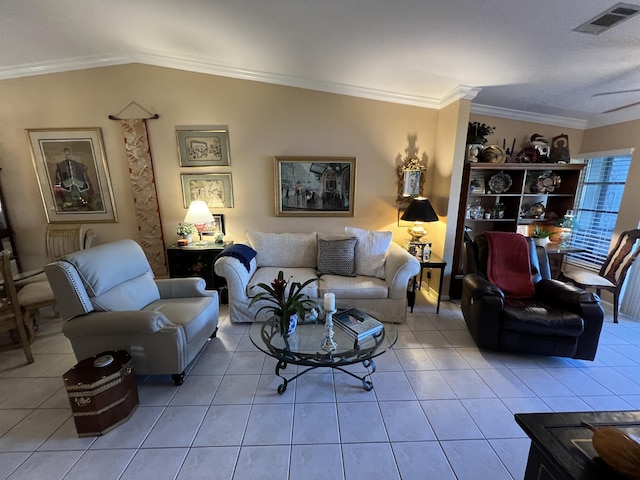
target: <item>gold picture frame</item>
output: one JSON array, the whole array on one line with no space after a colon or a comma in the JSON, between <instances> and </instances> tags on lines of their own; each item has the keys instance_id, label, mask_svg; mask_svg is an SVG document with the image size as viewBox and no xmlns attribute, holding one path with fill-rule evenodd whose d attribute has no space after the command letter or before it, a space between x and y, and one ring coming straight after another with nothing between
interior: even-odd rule
<instances>
[{"instance_id":1,"label":"gold picture frame","mask_svg":"<svg viewBox=\"0 0 640 480\"><path fill-rule=\"evenodd\" d=\"M72 223L117 222L117 216L102 136L100 128L56 128L54 129L26 129L26 134L48 223Z\"/></svg>"},{"instance_id":2,"label":"gold picture frame","mask_svg":"<svg viewBox=\"0 0 640 480\"><path fill-rule=\"evenodd\" d=\"M276 216L354 216L356 168L356 157L306 157L278 156L274 157L275 197Z\"/></svg>"}]
</instances>

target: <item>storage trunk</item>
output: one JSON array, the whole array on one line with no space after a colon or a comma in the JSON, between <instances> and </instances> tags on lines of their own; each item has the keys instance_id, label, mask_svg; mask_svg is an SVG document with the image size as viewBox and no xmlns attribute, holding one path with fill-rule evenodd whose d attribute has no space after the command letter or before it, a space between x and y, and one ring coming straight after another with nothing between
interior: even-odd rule
<instances>
[{"instance_id":1,"label":"storage trunk","mask_svg":"<svg viewBox=\"0 0 640 480\"><path fill-rule=\"evenodd\" d=\"M67 372L63 376L77 431L80 437L102 435L128 420L138 404L138 393L130 355L125 351L108 351L81 361Z\"/></svg>"}]
</instances>

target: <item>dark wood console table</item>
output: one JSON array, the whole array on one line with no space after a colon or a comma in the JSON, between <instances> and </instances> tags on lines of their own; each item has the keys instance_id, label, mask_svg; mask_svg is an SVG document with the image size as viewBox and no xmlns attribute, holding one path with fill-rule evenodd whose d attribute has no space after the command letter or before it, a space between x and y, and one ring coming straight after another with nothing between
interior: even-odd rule
<instances>
[{"instance_id":1,"label":"dark wood console table","mask_svg":"<svg viewBox=\"0 0 640 480\"><path fill-rule=\"evenodd\" d=\"M595 427L604 426L613 426L636 436L640 435L640 411L608 411L602 412L540 413L515 414L515 420L531 439L531 445L524 480L593 480L597 479L616 480L622 478L602 461L595 450L592 443L593 432L581 423L586 422Z\"/></svg>"},{"instance_id":2,"label":"dark wood console table","mask_svg":"<svg viewBox=\"0 0 640 480\"><path fill-rule=\"evenodd\" d=\"M198 246L194 244L184 247L176 245L172 245L166 248L169 272L170 278L201 277L206 281L206 288L212 290L217 290L220 295L220 302L226 304L228 300L226 289L226 280L222 277L217 276L214 271L214 264L218 256L231 242L226 242L222 244L218 244L210 242L203 246Z\"/></svg>"}]
</instances>

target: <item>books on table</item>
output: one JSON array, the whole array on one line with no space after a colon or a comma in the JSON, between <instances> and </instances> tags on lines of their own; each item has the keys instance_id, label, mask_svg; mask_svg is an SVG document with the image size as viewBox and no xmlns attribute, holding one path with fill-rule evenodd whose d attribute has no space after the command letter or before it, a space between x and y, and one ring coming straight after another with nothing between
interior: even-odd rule
<instances>
[{"instance_id":1,"label":"books on table","mask_svg":"<svg viewBox=\"0 0 640 480\"><path fill-rule=\"evenodd\" d=\"M334 325L352 336L358 341L370 336L379 334L383 328L383 324L371 316L354 308L337 313L333 317L333 321Z\"/></svg>"}]
</instances>

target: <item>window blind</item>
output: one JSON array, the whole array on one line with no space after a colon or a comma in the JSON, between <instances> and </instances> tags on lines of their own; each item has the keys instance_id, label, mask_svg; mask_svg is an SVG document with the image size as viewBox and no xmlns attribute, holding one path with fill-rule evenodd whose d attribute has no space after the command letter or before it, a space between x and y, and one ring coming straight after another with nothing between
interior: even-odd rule
<instances>
[{"instance_id":1,"label":"window blind","mask_svg":"<svg viewBox=\"0 0 640 480\"><path fill-rule=\"evenodd\" d=\"M587 166L581 173L576 197L577 201L576 216L578 228L573 231L571 245L577 247L584 248L587 252L571 256L568 262L590 270L598 271L607 257L631 161L631 155L622 155L587 159Z\"/></svg>"}]
</instances>

